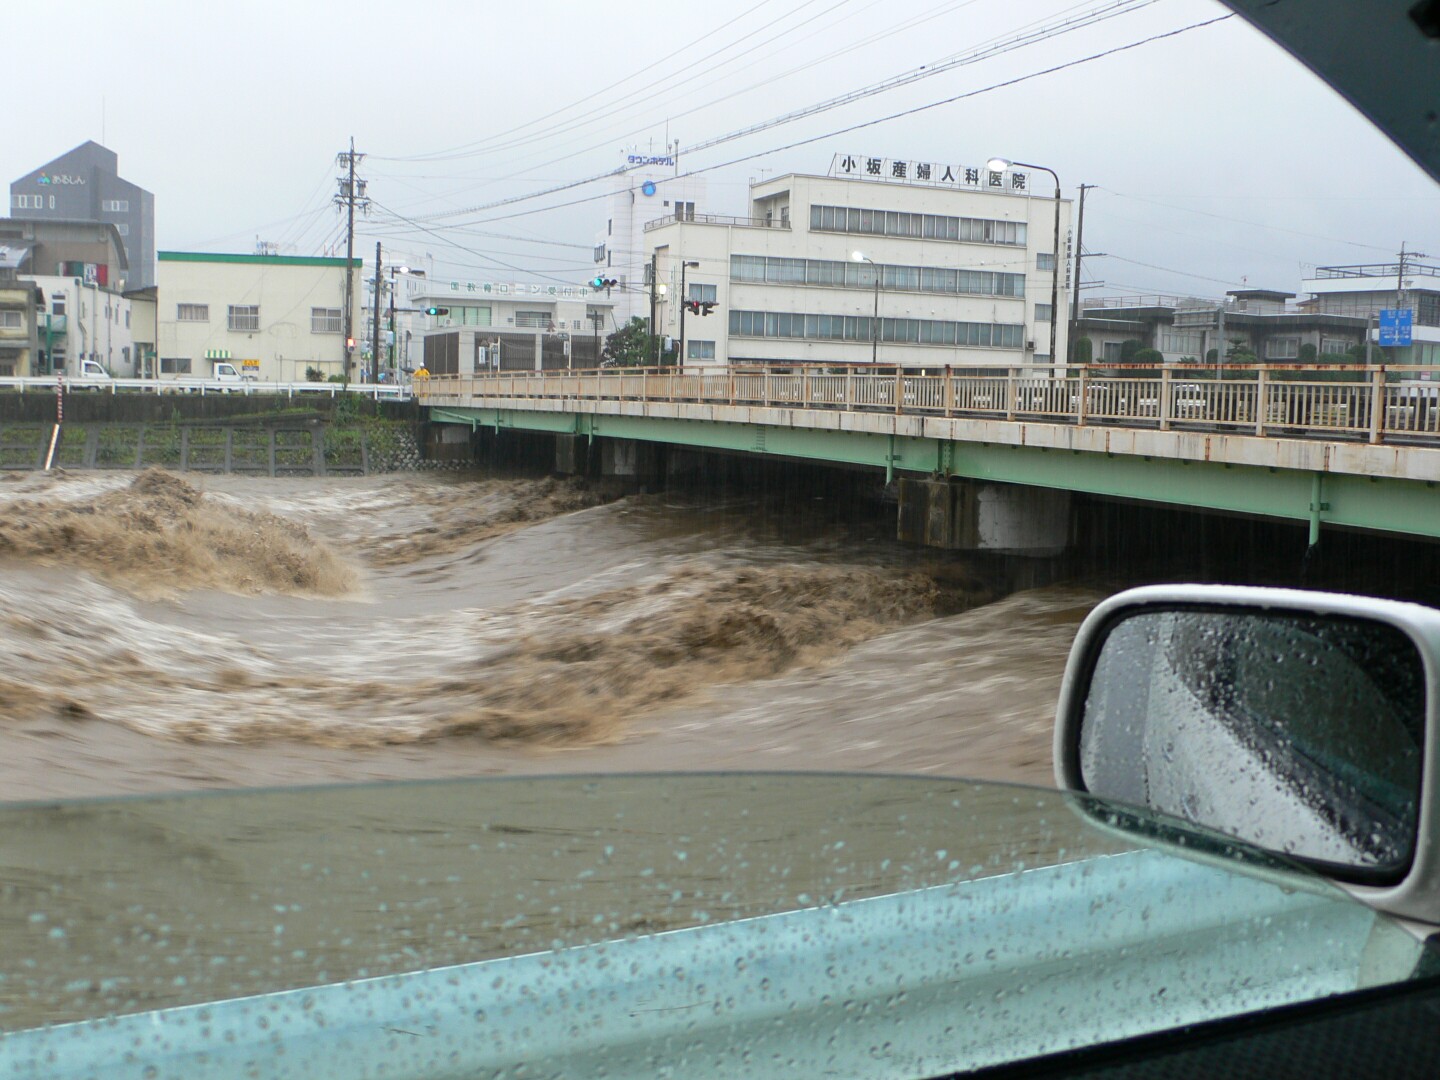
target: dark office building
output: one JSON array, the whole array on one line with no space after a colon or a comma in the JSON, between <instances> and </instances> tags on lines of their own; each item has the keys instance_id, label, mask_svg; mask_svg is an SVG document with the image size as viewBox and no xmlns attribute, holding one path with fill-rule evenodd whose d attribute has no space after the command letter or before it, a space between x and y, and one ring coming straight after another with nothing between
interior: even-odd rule
<instances>
[{"instance_id":1,"label":"dark office building","mask_svg":"<svg viewBox=\"0 0 1440 1080\"><path fill-rule=\"evenodd\" d=\"M115 225L124 245L130 277L124 284L125 290L149 287L155 284L154 194L118 176L118 155L98 143L88 141L11 184L10 216L15 219L38 220L88 221ZM52 267L34 267L33 273L60 274L65 272Z\"/></svg>"}]
</instances>

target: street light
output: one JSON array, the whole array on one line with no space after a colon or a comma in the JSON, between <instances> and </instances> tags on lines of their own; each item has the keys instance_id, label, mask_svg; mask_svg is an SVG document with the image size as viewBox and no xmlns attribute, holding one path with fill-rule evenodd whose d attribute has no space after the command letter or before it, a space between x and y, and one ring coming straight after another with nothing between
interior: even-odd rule
<instances>
[{"instance_id":1,"label":"street light","mask_svg":"<svg viewBox=\"0 0 1440 1080\"><path fill-rule=\"evenodd\" d=\"M878 312L881 276L878 265L871 259L858 250L851 253L852 262L869 262L874 268L875 277L874 290L874 314L872 320L872 367L876 364L877 359L879 328L879 317Z\"/></svg>"},{"instance_id":2,"label":"street light","mask_svg":"<svg viewBox=\"0 0 1440 1080\"><path fill-rule=\"evenodd\" d=\"M1016 166L1048 172L1055 181L1054 210L1054 235L1052 251L1052 279L1050 333L1050 361L1053 366L1057 361L1058 287L1060 217L1061 188L1057 173L1047 167L996 157L989 160L986 167L992 172L1002 172Z\"/></svg>"},{"instance_id":3,"label":"street light","mask_svg":"<svg viewBox=\"0 0 1440 1080\"><path fill-rule=\"evenodd\" d=\"M396 265L392 264L389 268L390 282L390 299L389 322L390 335L389 352L389 367L394 378L397 331L396 320L395 292L397 272L402 275L410 273L410 268L405 265ZM378 355L375 359L376 371L375 375L376 381L380 381L379 364Z\"/></svg>"},{"instance_id":4,"label":"street light","mask_svg":"<svg viewBox=\"0 0 1440 1080\"><path fill-rule=\"evenodd\" d=\"M688 299L688 294L685 282L685 273L687 268L698 268L701 264L697 261L682 261L679 332L679 349L676 362L678 366L683 366L685 359L685 323L686 303Z\"/></svg>"}]
</instances>

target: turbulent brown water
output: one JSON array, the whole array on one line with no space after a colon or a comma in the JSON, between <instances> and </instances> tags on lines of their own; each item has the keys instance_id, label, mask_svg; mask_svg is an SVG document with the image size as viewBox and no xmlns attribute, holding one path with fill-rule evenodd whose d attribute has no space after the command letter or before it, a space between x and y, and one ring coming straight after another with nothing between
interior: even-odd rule
<instances>
[{"instance_id":1,"label":"turbulent brown water","mask_svg":"<svg viewBox=\"0 0 1440 1080\"><path fill-rule=\"evenodd\" d=\"M670 496L607 499L581 481L408 475L346 479L188 478L156 472L25 476L0 480L0 743L0 799L186 788L491 773L719 768L822 768L944 773L1045 782L1054 699L1072 631L1096 596L1061 587L1006 596L977 564L906 548L810 503Z\"/></svg>"}]
</instances>

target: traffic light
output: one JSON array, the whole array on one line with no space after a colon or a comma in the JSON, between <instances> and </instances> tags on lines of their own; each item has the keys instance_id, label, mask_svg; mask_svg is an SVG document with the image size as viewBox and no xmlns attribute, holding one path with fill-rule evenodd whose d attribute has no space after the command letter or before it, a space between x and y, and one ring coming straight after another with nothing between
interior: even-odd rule
<instances>
[{"instance_id":1,"label":"traffic light","mask_svg":"<svg viewBox=\"0 0 1440 1080\"><path fill-rule=\"evenodd\" d=\"M425 314L432 316L447 316L449 313L449 309L445 307L440 307L433 306L425 308Z\"/></svg>"},{"instance_id":2,"label":"traffic light","mask_svg":"<svg viewBox=\"0 0 1440 1080\"><path fill-rule=\"evenodd\" d=\"M598 275L591 279L590 284L591 288L597 291L614 287L618 284L618 279L611 278L607 278L602 275Z\"/></svg>"},{"instance_id":3,"label":"traffic light","mask_svg":"<svg viewBox=\"0 0 1440 1080\"><path fill-rule=\"evenodd\" d=\"M707 316L711 314L717 305L717 302L713 301L703 301L701 304L701 314Z\"/></svg>"},{"instance_id":4,"label":"traffic light","mask_svg":"<svg viewBox=\"0 0 1440 1080\"><path fill-rule=\"evenodd\" d=\"M684 301L685 308L692 314L699 315L701 311L702 302L692 299Z\"/></svg>"},{"instance_id":5,"label":"traffic light","mask_svg":"<svg viewBox=\"0 0 1440 1080\"><path fill-rule=\"evenodd\" d=\"M684 301L685 309L692 314L709 316L718 304L714 301L704 301L693 299Z\"/></svg>"}]
</instances>

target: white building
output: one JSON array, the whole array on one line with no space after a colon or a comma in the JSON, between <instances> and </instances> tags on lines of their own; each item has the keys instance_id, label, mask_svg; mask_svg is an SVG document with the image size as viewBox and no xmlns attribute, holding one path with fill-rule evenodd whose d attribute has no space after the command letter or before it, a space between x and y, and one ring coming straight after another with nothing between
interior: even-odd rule
<instances>
[{"instance_id":1,"label":"white building","mask_svg":"<svg viewBox=\"0 0 1440 1080\"><path fill-rule=\"evenodd\" d=\"M606 228L597 234L594 255L597 275L618 281L608 294L614 302L614 317L618 329L634 317L649 319L648 261L652 252L646 241L646 225L660 217L694 221L708 213L706 178L678 176L678 159L674 154L655 155L627 154L626 163L631 170L612 178L613 192L608 202Z\"/></svg>"},{"instance_id":2,"label":"white building","mask_svg":"<svg viewBox=\"0 0 1440 1080\"><path fill-rule=\"evenodd\" d=\"M659 270L658 333L678 340L682 334L681 275L687 300L715 303L712 315L684 314L685 362L878 364L929 369L1047 362L1050 358L1052 285L1057 296L1056 356L1067 356L1065 248L1055 253L1056 212L1062 246L1067 244L1071 203L1051 197L1053 186L1023 169L994 173L978 168L837 154L831 176L787 175L751 184L749 215L737 218L697 214L693 220L664 215L646 225L646 249L655 253Z\"/></svg>"},{"instance_id":3,"label":"white building","mask_svg":"<svg viewBox=\"0 0 1440 1080\"><path fill-rule=\"evenodd\" d=\"M1440 267L1418 263L1412 256L1403 267L1398 263L1316 267L1315 276L1303 281L1302 288L1313 296L1309 306L1316 312L1376 319L1376 327L1371 332L1372 340L1380 341L1379 315L1386 310L1402 309L1411 311L1412 344L1386 351L1386 363L1425 365L1440 365Z\"/></svg>"},{"instance_id":4,"label":"white building","mask_svg":"<svg viewBox=\"0 0 1440 1080\"><path fill-rule=\"evenodd\" d=\"M38 328L38 347L47 360L40 368L46 372L61 372L72 376L78 374L83 360L95 360L114 377L135 377L139 372L139 359L134 348L131 301L116 290L76 277L49 275L26 275L24 279L39 287L45 298L45 306Z\"/></svg>"},{"instance_id":5,"label":"white building","mask_svg":"<svg viewBox=\"0 0 1440 1080\"><path fill-rule=\"evenodd\" d=\"M344 374L345 346L344 318L345 260L340 258L160 251L157 258L156 339L160 377L209 377L216 362L226 361L263 381L305 381L308 368L327 376ZM360 323L361 260L354 260L352 302L357 339L363 332ZM351 378L359 379L360 371L352 369Z\"/></svg>"},{"instance_id":6,"label":"white building","mask_svg":"<svg viewBox=\"0 0 1440 1080\"><path fill-rule=\"evenodd\" d=\"M480 351L476 363L511 370L597 366L595 350L616 327L615 300L585 284L545 284L459 279L432 280L420 275L400 275L396 287L396 356L402 367L418 368L420 360L432 365L434 360L415 339L463 331ZM457 370L468 371L469 358Z\"/></svg>"}]
</instances>

